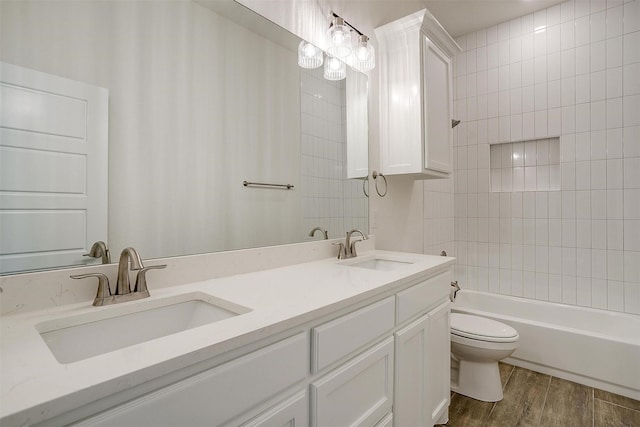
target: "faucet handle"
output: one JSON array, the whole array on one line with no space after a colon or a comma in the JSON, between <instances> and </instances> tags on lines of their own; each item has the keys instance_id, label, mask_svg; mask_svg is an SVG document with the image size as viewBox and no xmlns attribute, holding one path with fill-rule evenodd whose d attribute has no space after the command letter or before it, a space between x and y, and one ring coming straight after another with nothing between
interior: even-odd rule
<instances>
[{"instance_id":1,"label":"faucet handle","mask_svg":"<svg viewBox=\"0 0 640 427\"><path fill-rule=\"evenodd\" d=\"M155 269L163 269L167 267L165 263L164 265L160 265L150 266L144 267L138 271L134 288L134 292L146 293L145 297L149 295L146 278L146 274L148 270Z\"/></svg>"},{"instance_id":2,"label":"faucet handle","mask_svg":"<svg viewBox=\"0 0 640 427\"><path fill-rule=\"evenodd\" d=\"M70 278L75 279L82 279L87 278L94 277L98 278L98 288L96 296L93 303L94 306L100 306L104 305L106 300L107 300L112 296L111 292L108 278L105 274L99 273L88 273L90 274L71 275Z\"/></svg>"},{"instance_id":3,"label":"faucet handle","mask_svg":"<svg viewBox=\"0 0 640 427\"><path fill-rule=\"evenodd\" d=\"M339 250L338 252L337 259L342 259L346 257L346 251L344 243L340 242L335 242L331 244L335 246L339 246Z\"/></svg>"}]
</instances>

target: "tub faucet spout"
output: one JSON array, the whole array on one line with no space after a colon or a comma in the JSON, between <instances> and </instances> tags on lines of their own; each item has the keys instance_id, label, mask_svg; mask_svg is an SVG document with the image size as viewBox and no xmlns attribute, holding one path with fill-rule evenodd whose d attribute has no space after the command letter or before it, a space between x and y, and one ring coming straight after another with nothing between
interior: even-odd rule
<instances>
[{"instance_id":1,"label":"tub faucet spout","mask_svg":"<svg viewBox=\"0 0 640 427\"><path fill-rule=\"evenodd\" d=\"M452 281L451 283L450 298L451 302L454 302L458 291L460 291L460 288L458 284L458 281Z\"/></svg>"}]
</instances>

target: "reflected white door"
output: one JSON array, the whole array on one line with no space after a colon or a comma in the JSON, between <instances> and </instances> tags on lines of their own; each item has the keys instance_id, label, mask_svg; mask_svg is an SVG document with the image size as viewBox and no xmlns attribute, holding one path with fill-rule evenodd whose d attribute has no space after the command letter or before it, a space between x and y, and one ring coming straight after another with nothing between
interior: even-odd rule
<instances>
[{"instance_id":1,"label":"reflected white door","mask_svg":"<svg viewBox=\"0 0 640 427\"><path fill-rule=\"evenodd\" d=\"M94 241L107 239L108 91L102 88L0 62L0 273L6 273L87 263L93 260L82 256Z\"/></svg>"}]
</instances>

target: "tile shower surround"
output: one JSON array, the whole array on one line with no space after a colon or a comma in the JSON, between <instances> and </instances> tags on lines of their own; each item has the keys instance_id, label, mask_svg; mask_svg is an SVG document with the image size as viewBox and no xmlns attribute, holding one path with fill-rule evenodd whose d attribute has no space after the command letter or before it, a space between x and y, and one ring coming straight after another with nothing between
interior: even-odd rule
<instances>
[{"instance_id":1,"label":"tile shower surround","mask_svg":"<svg viewBox=\"0 0 640 427\"><path fill-rule=\"evenodd\" d=\"M592 1L571 1L468 34L456 39L464 51L454 58L454 117L463 121L454 131L455 252L458 259L456 274L462 287L498 293L624 312L640 314L640 0ZM541 139L560 137L560 191L491 191L490 144Z\"/></svg>"}]
</instances>

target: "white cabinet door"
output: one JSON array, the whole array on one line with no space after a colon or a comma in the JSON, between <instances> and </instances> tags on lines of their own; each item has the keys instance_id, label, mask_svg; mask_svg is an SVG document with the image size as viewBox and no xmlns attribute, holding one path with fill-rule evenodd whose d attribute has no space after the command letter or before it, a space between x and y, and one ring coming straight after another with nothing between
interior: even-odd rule
<instances>
[{"instance_id":1,"label":"white cabinet door","mask_svg":"<svg viewBox=\"0 0 640 427\"><path fill-rule=\"evenodd\" d=\"M424 150L424 169L446 173L452 173L452 138L451 133L452 99L451 62L450 58L434 45L427 36L422 35L423 78Z\"/></svg>"},{"instance_id":2,"label":"white cabinet door","mask_svg":"<svg viewBox=\"0 0 640 427\"><path fill-rule=\"evenodd\" d=\"M241 427L306 427L309 425L308 404L308 397L306 391L302 391L272 408L254 419L242 425Z\"/></svg>"},{"instance_id":3,"label":"white cabinet door","mask_svg":"<svg viewBox=\"0 0 640 427\"><path fill-rule=\"evenodd\" d=\"M318 427L374 426L392 407L393 383L393 356L394 350L393 337L389 338L317 381L311 384L311 426Z\"/></svg>"},{"instance_id":4,"label":"white cabinet door","mask_svg":"<svg viewBox=\"0 0 640 427\"><path fill-rule=\"evenodd\" d=\"M443 419L446 421L449 402L449 356L449 303L445 302L427 314L421 317L396 333L395 385L394 398L394 423L395 427L414 426L418 427L431 426Z\"/></svg>"},{"instance_id":5,"label":"white cabinet door","mask_svg":"<svg viewBox=\"0 0 640 427\"><path fill-rule=\"evenodd\" d=\"M429 411L429 416L431 421L430 425L444 423L448 420L448 409L450 401L450 302L447 301L428 313L429 321L429 331L426 362L427 360L427 373L428 377L427 386L427 407Z\"/></svg>"}]
</instances>

